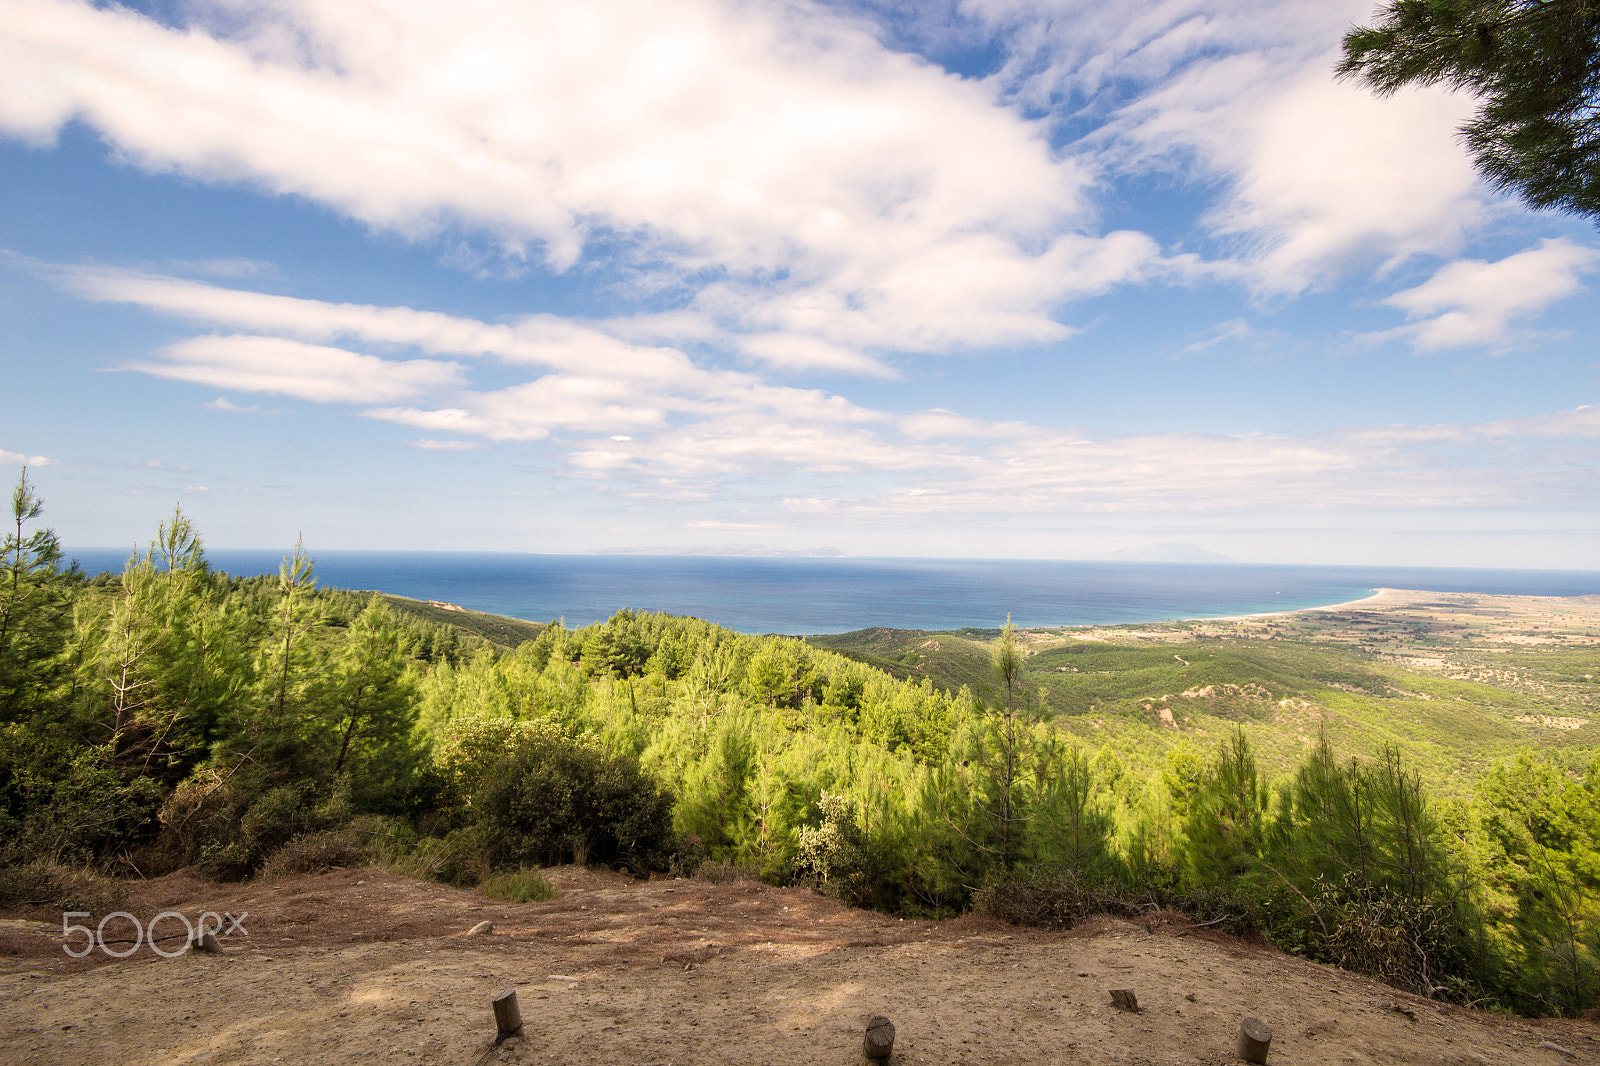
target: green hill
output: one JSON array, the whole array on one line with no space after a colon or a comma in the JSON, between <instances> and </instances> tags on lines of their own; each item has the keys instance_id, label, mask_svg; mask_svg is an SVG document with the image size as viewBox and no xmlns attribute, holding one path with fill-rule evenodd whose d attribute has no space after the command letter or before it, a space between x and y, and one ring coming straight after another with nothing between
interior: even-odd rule
<instances>
[{"instance_id":1,"label":"green hill","mask_svg":"<svg viewBox=\"0 0 1600 1066\"><path fill-rule=\"evenodd\" d=\"M1584 766L1600 748L1600 715L1595 712L1600 653L1588 640L1582 619L1563 628L1492 602L1511 598L1475 597L1463 606L1444 600L1423 601L1416 609L1311 613L1227 622L1024 631L1025 677L1031 697L1065 731L1092 748L1109 747L1134 767L1155 768L1184 740L1207 751L1237 726L1247 733L1267 769L1276 776L1289 772L1324 730L1341 753L1368 756L1390 743L1401 745L1440 796L1464 795L1483 768L1527 748L1552 748L1573 768ZM812 643L908 679L926 678L952 693L964 685L987 701L995 698L989 643L993 632L872 629L807 639Z\"/></svg>"},{"instance_id":2,"label":"green hill","mask_svg":"<svg viewBox=\"0 0 1600 1066\"><path fill-rule=\"evenodd\" d=\"M486 640L504 649L513 649L525 641L534 640L546 628L546 624L530 622L521 619L475 611L435 601L420 600L389 594L382 594L382 598L397 612L434 625L450 626L463 632Z\"/></svg>"}]
</instances>

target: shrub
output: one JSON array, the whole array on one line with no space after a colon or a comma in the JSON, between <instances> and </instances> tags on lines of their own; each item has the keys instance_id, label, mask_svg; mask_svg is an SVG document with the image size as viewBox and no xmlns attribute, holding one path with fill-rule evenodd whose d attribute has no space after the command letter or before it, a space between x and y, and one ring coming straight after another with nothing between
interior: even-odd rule
<instances>
[{"instance_id":1,"label":"shrub","mask_svg":"<svg viewBox=\"0 0 1600 1066\"><path fill-rule=\"evenodd\" d=\"M523 868L518 870L495 873L482 882L482 887L488 898L516 903L537 902L555 899L557 894L554 888L535 870Z\"/></svg>"},{"instance_id":2,"label":"shrub","mask_svg":"<svg viewBox=\"0 0 1600 1066\"><path fill-rule=\"evenodd\" d=\"M49 866L40 861L0 867L0 907L12 907L24 904L44 904L54 901L60 887Z\"/></svg>"},{"instance_id":3,"label":"shrub","mask_svg":"<svg viewBox=\"0 0 1600 1066\"><path fill-rule=\"evenodd\" d=\"M566 861L626 865L635 871L664 870L670 861L673 840L672 819L673 797L643 771L636 756L606 752L593 741L570 739L549 734L529 734L489 770L474 800L480 838L491 866L551 865Z\"/></svg>"},{"instance_id":4,"label":"shrub","mask_svg":"<svg viewBox=\"0 0 1600 1066\"><path fill-rule=\"evenodd\" d=\"M160 785L153 780L141 777L127 782L113 764L111 750L106 746L84 747L72 751L39 738L21 725L0 726L0 859L14 863L38 860L53 863L94 861L149 836L160 800Z\"/></svg>"},{"instance_id":5,"label":"shrub","mask_svg":"<svg viewBox=\"0 0 1600 1066\"><path fill-rule=\"evenodd\" d=\"M220 880L240 880L257 871L265 860L295 839L346 827L352 822L347 781L338 779L331 790L323 794L308 786L282 785L258 794L253 782L223 775L213 770L202 770L174 790L160 810L162 850L178 865L193 863L207 876Z\"/></svg>"},{"instance_id":6,"label":"shrub","mask_svg":"<svg viewBox=\"0 0 1600 1066\"><path fill-rule=\"evenodd\" d=\"M802 879L813 881L823 892L852 906L866 907L872 904L871 848L857 820L855 805L843 795L824 790L818 803L824 819L819 827L802 827L799 831L799 871Z\"/></svg>"},{"instance_id":7,"label":"shrub","mask_svg":"<svg viewBox=\"0 0 1600 1066\"><path fill-rule=\"evenodd\" d=\"M757 880L756 874L749 868L730 862L715 860L707 860L699 863L693 874L694 879L714 884L721 884Z\"/></svg>"},{"instance_id":8,"label":"shrub","mask_svg":"<svg viewBox=\"0 0 1600 1066\"><path fill-rule=\"evenodd\" d=\"M351 830L336 830L315 833L298 837L272 853L260 869L259 876L267 880L295 874L324 872L330 869L365 864L368 858L359 834Z\"/></svg>"},{"instance_id":9,"label":"shrub","mask_svg":"<svg viewBox=\"0 0 1600 1066\"><path fill-rule=\"evenodd\" d=\"M972 898L973 909L978 913L1014 924L1052 928L1068 928L1087 917L1107 910L1106 886L1092 882L1079 870L1065 868L1037 870L995 870L987 877Z\"/></svg>"},{"instance_id":10,"label":"shrub","mask_svg":"<svg viewBox=\"0 0 1600 1066\"><path fill-rule=\"evenodd\" d=\"M128 896L123 883L85 867L81 868L35 861L0 868L0 908L24 905L43 905L62 910L87 910L97 913L106 913L122 906Z\"/></svg>"},{"instance_id":11,"label":"shrub","mask_svg":"<svg viewBox=\"0 0 1600 1066\"><path fill-rule=\"evenodd\" d=\"M1381 980L1389 985L1430 998L1474 999L1478 951L1471 934L1472 919L1451 899L1416 899L1382 886L1370 884L1352 871L1337 884L1323 883L1311 898L1310 917L1301 919L1306 932L1304 953L1310 958Z\"/></svg>"},{"instance_id":12,"label":"shrub","mask_svg":"<svg viewBox=\"0 0 1600 1066\"><path fill-rule=\"evenodd\" d=\"M1174 889L1171 870L1149 881L1067 866L1046 866L992 871L973 895L972 906L979 913L1015 924L1065 929L1089 917L1100 914L1133 918L1165 909L1176 910L1192 921L1242 936L1258 931L1263 920L1261 900L1234 885L1190 885Z\"/></svg>"}]
</instances>

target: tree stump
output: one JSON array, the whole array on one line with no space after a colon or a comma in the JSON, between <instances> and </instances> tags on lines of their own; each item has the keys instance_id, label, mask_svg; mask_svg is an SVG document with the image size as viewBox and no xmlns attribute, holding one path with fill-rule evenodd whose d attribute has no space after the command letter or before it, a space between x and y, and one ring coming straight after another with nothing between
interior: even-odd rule
<instances>
[{"instance_id":1,"label":"tree stump","mask_svg":"<svg viewBox=\"0 0 1600 1066\"><path fill-rule=\"evenodd\" d=\"M892 1052L896 1033L894 1025L886 1016L874 1015L868 1022L864 1040L864 1052L868 1058L878 1060L887 1060Z\"/></svg>"},{"instance_id":2,"label":"tree stump","mask_svg":"<svg viewBox=\"0 0 1600 1066\"><path fill-rule=\"evenodd\" d=\"M1272 1037L1271 1029L1255 1017L1245 1017L1241 1023L1237 1043L1237 1053L1239 1058L1247 1062L1258 1064L1266 1063Z\"/></svg>"},{"instance_id":3,"label":"tree stump","mask_svg":"<svg viewBox=\"0 0 1600 1066\"><path fill-rule=\"evenodd\" d=\"M507 989L492 997L492 1006L497 1026L497 1043L520 1030L523 1024L515 990Z\"/></svg>"},{"instance_id":4,"label":"tree stump","mask_svg":"<svg viewBox=\"0 0 1600 1066\"><path fill-rule=\"evenodd\" d=\"M1140 1013L1136 995L1133 989L1124 988L1122 989L1110 989L1109 993L1113 1004L1116 1008L1133 1013Z\"/></svg>"}]
</instances>

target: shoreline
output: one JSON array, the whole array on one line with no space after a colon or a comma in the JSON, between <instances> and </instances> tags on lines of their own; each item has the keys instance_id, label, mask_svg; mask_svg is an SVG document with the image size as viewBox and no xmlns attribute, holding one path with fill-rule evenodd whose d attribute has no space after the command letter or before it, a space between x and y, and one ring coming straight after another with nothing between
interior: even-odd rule
<instances>
[{"instance_id":1,"label":"shoreline","mask_svg":"<svg viewBox=\"0 0 1600 1066\"><path fill-rule=\"evenodd\" d=\"M1384 587L1379 587L1366 597L1325 605L1295 609L1176 620L1187 622L1230 621L1284 616L1317 612L1327 612L1358 608L1363 605L1374 605L1380 601L1386 601L1400 592L1425 590L1402 590Z\"/></svg>"}]
</instances>

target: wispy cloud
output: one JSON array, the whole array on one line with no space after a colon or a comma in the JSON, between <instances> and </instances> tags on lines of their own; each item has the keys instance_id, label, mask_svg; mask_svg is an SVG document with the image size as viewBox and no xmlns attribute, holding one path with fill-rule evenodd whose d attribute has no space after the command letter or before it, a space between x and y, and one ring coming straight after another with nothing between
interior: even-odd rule
<instances>
[{"instance_id":1,"label":"wispy cloud","mask_svg":"<svg viewBox=\"0 0 1600 1066\"><path fill-rule=\"evenodd\" d=\"M459 440L420 439L409 442L410 446L422 450L450 452L476 450L481 448L483 444L473 441Z\"/></svg>"},{"instance_id":2,"label":"wispy cloud","mask_svg":"<svg viewBox=\"0 0 1600 1066\"><path fill-rule=\"evenodd\" d=\"M699 520L686 523L684 528L732 531L755 531L770 530L774 528L773 524L768 522L745 522L714 520Z\"/></svg>"},{"instance_id":3,"label":"wispy cloud","mask_svg":"<svg viewBox=\"0 0 1600 1066\"><path fill-rule=\"evenodd\" d=\"M1209 181L1221 188L1204 225L1232 243L1239 276L1263 296L1293 295L1330 282L1348 272L1421 254L1452 254L1460 248L1467 228L1484 216L1486 197L1454 132L1471 110L1471 100L1439 90L1403 91L1385 100L1331 78L1342 32L1371 15L1371 0L1147 0L1111 5L1084 0L965 0L958 6L1006 48L1006 62L993 79L1021 106L1045 111L1084 133L1072 148L1085 167L1111 173L1170 172L1190 183Z\"/></svg>"},{"instance_id":4,"label":"wispy cloud","mask_svg":"<svg viewBox=\"0 0 1600 1066\"><path fill-rule=\"evenodd\" d=\"M1067 335L1056 314L1061 302L1194 264L1167 260L1143 233L1093 233L1089 169L1052 151L1047 128L1008 109L989 84L965 80L883 47L858 21L808 4L756 6L701 0L540 6L469 3L469 11L359 0L190 9L192 22L170 27L127 9L63 0L5 0L0 49L0 128L43 143L74 118L95 128L126 158L143 167L304 197L366 223L417 238L467 239L565 271L598 242L630 264L648 291L681 290L684 312L715 330L759 334L743 349L781 365L883 372L873 352L1040 341Z\"/></svg>"},{"instance_id":5,"label":"wispy cloud","mask_svg":"<svg viewBox=\"0 0 1600 1066\"><path fill-rule=\"evenodd\" d=\"M456 364L427 360L389 361L336 348L304 343L283 338L242 335L211 335L186 339L167 346L160 353L160 361L133 363L123 367L157 376L244 391L270 392L322 403L368 404L403 399L458 382L461 368Z\"/></svg>"},{"instance_id":6,"label":"wispy cloud","mask_svg":"<svg viewBox=\"0 0 1600 1066\"><path fill-rule=\"evenodd\" d=\"M274 415L283 413L277 409L263 407L258 403L243 405L236 404L225 397L218 397L201 405L205 409L224 413L254 415L259 414Z\"/></svg>"},{"instance_id":7,"label":"wispy cloud","mask_svg":"<svg viewBox=\"0 0 1600 1066\"><path fill-rule=\"evenodd\" d=\"M559 432L619 436L682 425L684 420L745 418L768 427L872 422L884 417L823 391L769 385L753 374L704 368L678 349L630 342L595 327L546 315L527 316L503 324L407 308L333 303L222 287L188 280L103 268L50 268L67 287L90 299L125 303L203 323L273 332L282 336L236 335L191 338L164 349L162 360L133 363L128 369L247 391L269 391L317 401L371 404L368 415L425 430L473 435L492 440L541 440ZM539 374L533 381L487 391L470 389L461 359L487 358ZM457 358L396 360L331 346L329 341L388 352L409 350ZM587 467L606 465L598 452L581 459ZM415 398L433 401L424 405L388 403Z\"/></svg>"},{"instance_id":8,"label":"wispy cloud","mask_svg":"<svg viewBox=\"0 0 1600 1066\"><path fill-rule=\"evenodd\" d=\"M1404 311L1415 322L1381 336L1407 336L1417 351L1464 347L1504 348L1516 344L1524 332L1519 330L1520 323L1581 290L1580 277L1593 271L1600 262L1600 252L1563 238L1542 240L1537 246L1494 262L1474 259L1458 260L1442 267L1428 281L1390 296L1384 303Z\"/></svg>"},{"instance_id":9,"label":"wispy cloud","mask_svg":"<svg viewBox=\"0 0 1600 1066\"><path fill-rule=\"evenodd\" d=\"M541 442L572 476L602 479L639 499L707 499L723 486L769 481L779 487L772 506L787 514L1076 513L1241 509L1269 499L1302 509L1341 506L1512 506L1518 501L1574 499L1590 474L1570 456L1593 457L1600 424L1588 408L1534 419L1478 424L1368 426L1315 435L1156 433L1101 439L1025 422L976 419L946 408L900 412L865 407L825 391L770 385L751 373L706 368L678 349L633 343L593 327L540 315L496 324L402 307L331 304L117 271L76 270L63 277L90 298L123 301L207 323L277 330L291 336L221 335L182 340L136 370L240 390L275 392L324 403L358 404L363 415L450 437L425 437L412 447L462 451L484 441ZM1448 267L1406 299L1443 317L1483 296L1477 321L1501 324L1562 294L1596 257L1571 242L1552 241L1498 263ZM483 357L529 372L530 381L487 389L473 388L469 367ZM852 492L795 492L805 478L855 478ZM1197 345L1249 334L1243 320L1221 323ZM313 341L336 341L386 351L387 358ZM1517 463L1540 472L1513 477ZM394 358L411 350L432 358Z\"/></svg>"},{"instance_id":10,"label":"wispy cloud","mask_svg":"<svg viewBox=\"0 0 1600 1066\"><path fill-rule=\"evenodd\" d=\"M1243 318L1235 318L1220 323L1208 330L1194 336L1194 340L1180 350L1180 354L1197 354L1225 342L1250 338L1255 334L1249 321Z\"/></svg>"},{"instance_id":11,"label":"wispy cloud","mask_svg":"<svg viewBox=\"0 0 1600 1066\"><path fill-rule=\"evenodd\" d=\"M7 464L40 467L57 465L57 460L39 455L30 456L23 453L0 449L0 461Z\"/></svg>"}]
</instances>

